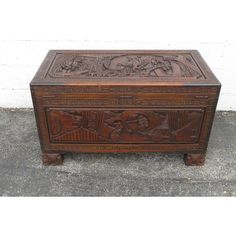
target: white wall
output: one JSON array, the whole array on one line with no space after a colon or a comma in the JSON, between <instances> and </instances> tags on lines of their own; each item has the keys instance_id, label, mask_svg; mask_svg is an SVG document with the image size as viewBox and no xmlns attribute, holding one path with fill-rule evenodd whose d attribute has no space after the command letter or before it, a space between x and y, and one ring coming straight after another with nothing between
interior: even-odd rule
<instances>
[{"instance_id":1,"label":"white wall","mask_svg":"<svg viewBox=\"0 0 236 236\"><path fill-rule=\"evenodd\" d=\"M155 0L135 1L128 0L110 1L99 0L74 1L70 0L62 1L29 1L25 0L17 1L7 0L4 4L0 2L0 107L32 107L29 89L29 83L45 55L49 49L198 49L222 84L222 90L218 106L218 110L236 110L236 29L235 25L236 19L235 9L233 1L192 1L188 0L169 1L165 0L159 1Z\"/></svg>"}]
</instances>

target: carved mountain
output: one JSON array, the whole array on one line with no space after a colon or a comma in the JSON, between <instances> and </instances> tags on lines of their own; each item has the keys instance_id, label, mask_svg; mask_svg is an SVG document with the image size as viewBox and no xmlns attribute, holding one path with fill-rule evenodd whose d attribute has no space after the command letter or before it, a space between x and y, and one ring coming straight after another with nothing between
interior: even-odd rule
<instances>
[{"instance_id":1,"label":"carved mountain","mask_svg":"<svg viewBox=\"0 0 236 236\"><path fill-rule=\"evenodd\" d=\"M197 142L199 135L203 114L203 109L187 109L153 110L155 111L147 110L91 110L69 109L64 110L55 108L47 110L47 115L49 123L49 127L50 137L52 142L102 143L140 143L144 142L149 143L180 143L184 142L191 143Z\"/></svg>"}]
</instances>

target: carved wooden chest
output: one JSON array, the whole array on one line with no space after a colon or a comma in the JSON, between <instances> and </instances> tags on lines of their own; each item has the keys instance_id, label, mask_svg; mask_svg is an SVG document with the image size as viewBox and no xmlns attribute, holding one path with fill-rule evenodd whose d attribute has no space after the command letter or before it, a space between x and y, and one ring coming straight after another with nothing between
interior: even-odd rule
<instances>
[{"instance_id":1,"label":"carved wooden chest","mask_svg":"<svg viewBox=\"0 0 236 236\"><path fill-rule=\"evenodd\" d=\"M54 50L49 52L31 83L31 90L42 151L42 159L44 164L62 164L62 153L69 152L180 152L185 154L185 165L203 165L209 137L220 90L221 84L215 77L198 52L193 50L189 51L78 51Z\"/></svg>"}]
</instances>

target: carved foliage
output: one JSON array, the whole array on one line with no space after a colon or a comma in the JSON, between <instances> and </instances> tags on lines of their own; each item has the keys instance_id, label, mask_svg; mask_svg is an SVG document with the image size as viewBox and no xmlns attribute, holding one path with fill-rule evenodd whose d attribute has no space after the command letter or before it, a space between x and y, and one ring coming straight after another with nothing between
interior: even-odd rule
<instances>
[{"instance_id":1,"label":"carved foliage","mask_svg":"<svg viewBox=\"0 0 236 236\"><path fill-rule=\"evenodd\" d=\"M159 109L155 110L94 110L72 109L65 109L53 108L47 110L47 117L51 142L60 143L142 143L195 143L198 141L201 124L204 113L202 109L177 109L163 110Z\"/></svg>"},{"instance_id":2,"label":"carved foliage","mask_svg":"<svg viewBox=\"0 0 236 236\"><path fill-rule=\"evenodd\" d=\"M92 54L88 55L74 54L58 54L52 67L49 74L53 77L68 77L66 78L74 77L89 78L102 77L151 77L155 78L168 77L185 77L204 78L201 72L190 54L172 55L155 54L145 55L139 54L141 55L112 55Z\"/></svg>"}]
</instances>

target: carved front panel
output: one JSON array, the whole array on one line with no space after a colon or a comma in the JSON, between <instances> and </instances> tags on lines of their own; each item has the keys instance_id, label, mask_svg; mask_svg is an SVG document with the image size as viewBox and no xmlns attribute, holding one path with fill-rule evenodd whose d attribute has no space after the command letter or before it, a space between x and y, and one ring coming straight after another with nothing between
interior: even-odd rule
<instances>
[{"instance_id":1,"label":"carved front panel","mask_svg":"<svg viewBox=\"0 0 236 236\"><path fill-rule=\"evenodd\" d=\"M144 109L141 110L133 109L126 110L116 109L105 110L68 108L48 108L46 111L50 141L53 143L197 143L199 138L200 131L204 113L204 109L154 109L156 110Z\"/></svg>"},{"instance_id":2,"label":"carved front panel","mask_svg":"<svg viewBox=\"0 0 236 236\"><path fill-rule=\"evenodd\" d=\"M194 60L191 54L188 53L184 54L132 54L95 54L91 53L87 54L75 53L58 53L55 58L53 63L49 71L48 75L53 78L77 78L75 79L84 78L88 79L99 78L129 78L143 78L147 77L156 79L173 78L177 79L184 78L205 79L205 78L200 69Z\"/></svg>"}]
</instances>

